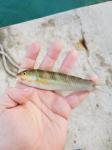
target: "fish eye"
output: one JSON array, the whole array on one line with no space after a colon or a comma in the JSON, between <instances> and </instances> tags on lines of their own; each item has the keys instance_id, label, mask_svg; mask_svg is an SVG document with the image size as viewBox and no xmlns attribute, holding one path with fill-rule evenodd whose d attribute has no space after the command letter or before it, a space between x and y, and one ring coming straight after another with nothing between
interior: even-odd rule
<instances>
[{"instance_id":1,"label":"fish eye","mask_svg":"<svg viewBox=\"0 0 112 150\"><path fill-rule=\"evenodd\" d=\"M26 72L24 72L23 75L26 75Z\"/></svg>"}]
</instances>

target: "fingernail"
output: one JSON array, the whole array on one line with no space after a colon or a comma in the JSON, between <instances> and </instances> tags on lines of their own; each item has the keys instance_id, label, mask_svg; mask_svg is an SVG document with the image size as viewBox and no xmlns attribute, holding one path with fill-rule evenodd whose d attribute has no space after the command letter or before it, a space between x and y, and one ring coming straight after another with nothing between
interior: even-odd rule
<instances>
[{"instance_id":1,"label":"fingernail","mask_svg":"<svg viewBox=\"0 0 112 150\"><path fill-rule=\"evenodd\" d=\"M87 75L87 79L91 80L92 81L96 84L98 84L100 81L97 75L95 74L93 75L89 76L91 75Z\"/></svg>"}]
</instances>

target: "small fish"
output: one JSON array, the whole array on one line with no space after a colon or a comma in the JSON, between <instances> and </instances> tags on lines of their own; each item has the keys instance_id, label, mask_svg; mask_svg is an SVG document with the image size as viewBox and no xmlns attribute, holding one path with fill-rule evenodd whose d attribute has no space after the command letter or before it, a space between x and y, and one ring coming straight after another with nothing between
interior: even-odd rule
<instances>
[{"instance_id":1,"label":"small fish","mask_svg":"<svg viewBox=\"0 0 112 150\"><path fill-rule=\"evenodd\" d=\"M61 91L86 91L84 90L90 91L95 89L96 84L91 81L92 80L83 79L79 77L74 76L65 74L63 73L54 72L46 71L38 69L33 69L35 70L29 70L23 71L17 74L19 81L26 85L37 88L46 90Z\"/></svg>"}]
</instances>

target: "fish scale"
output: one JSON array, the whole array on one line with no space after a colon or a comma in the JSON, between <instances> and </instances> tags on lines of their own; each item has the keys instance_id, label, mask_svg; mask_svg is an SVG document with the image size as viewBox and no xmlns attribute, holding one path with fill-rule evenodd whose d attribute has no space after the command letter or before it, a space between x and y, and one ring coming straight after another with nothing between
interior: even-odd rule
<instances>
[{"instance_id":1,"label":"fish scale","mask_svg":"<svg viewBox=\"0 0 112 150\"><path fill-rule=\"evenodd\" d=\"M17 75L20 81L25 84L29 86L46 90L51 90L55 91L53 90L66 91L85 91L85 90L89 91L95 89L95 82L94 84L91 80L83 79L79 77L74 76L65 74L63 73L54 72L41 70L39 69L35 69L37 70L28 70L18 73L18 75Z\"/></svg>"}]
</instances>

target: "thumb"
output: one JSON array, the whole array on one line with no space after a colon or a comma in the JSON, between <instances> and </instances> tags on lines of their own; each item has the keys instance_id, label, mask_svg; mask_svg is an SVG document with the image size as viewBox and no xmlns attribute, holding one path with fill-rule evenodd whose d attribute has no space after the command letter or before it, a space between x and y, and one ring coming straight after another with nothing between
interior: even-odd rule
<instances>
[{"instance_id":1,"label":"thumb","mask_svg":"<svg viewBox=\"0 0 112 150\"><path fill-rule=\"evenodd\" d=\"M70 94L72 95L70 95L66 97L67 99L68 104L70 105L72 109L76 107L88 96L90 92L86 91L82 92L79 92L75 93L77 92Z\"/></svg>"},{"instance_id":2,"label":"thumb","mask_svg":"<svg viewBox=\"0 0 112 150\"><path fill-rule=\"evenodd\" d=\"M31 88L20 89L16 88L11 88L7 90L7 94L9 98L13 100L15 103L19 104L23 104L27 102L29 100L30 100L33 93L33 89Z\"/></svg>"}]
</instances>

